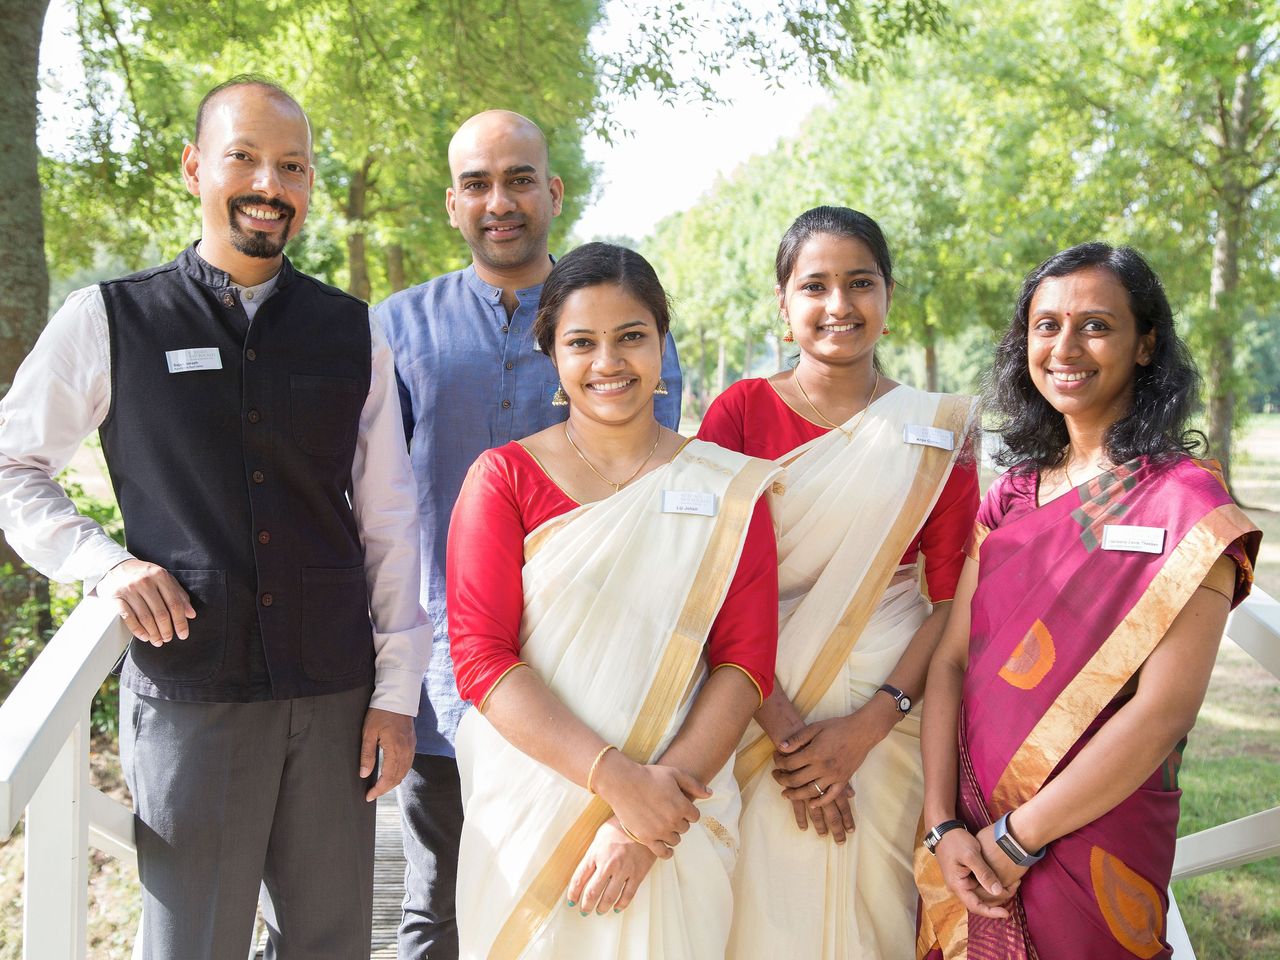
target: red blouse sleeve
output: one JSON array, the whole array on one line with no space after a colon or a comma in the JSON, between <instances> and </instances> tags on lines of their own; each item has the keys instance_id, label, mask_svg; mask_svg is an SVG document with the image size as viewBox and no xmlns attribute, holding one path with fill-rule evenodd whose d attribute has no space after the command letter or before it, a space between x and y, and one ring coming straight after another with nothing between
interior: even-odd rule
<instances>
[{"instance_id":1,"label":"red blouse sleeve","mask_svg":"<svg viewBox=\"0 0 1280 960\"><path fill-rule=\"evenodd\" d=\"M953 599L966 556L966 546L973 532L975 516L979 508L979 487L976 461L966 451L955 463L934 508L920 532L920 551L924 558L925 578L930 598L934 603Z\"/></svg>"},{"instance_id":2,"label":"red blouse sleeve","mask_svg":"<svg viewBox=\"0 0 1280 960\"><path fill-rule=\"evenodd\" d=\"M745 418L744 393L743 389L735 389L736 384L716 398L707 409L698 431L697 438L737 452L745 452L745 437L744 422Z\"/></svg>"},{"instance_id":3,"label":"red blouse sleeve","mask_svg":"<svg viewBox=\"0 0 1280 960\"><path fill-rule=\"evenodd\" d=\"M500 677L519 663L519 628L523 610L522 573L525 530L506 463L489 452L483 455L471 466L454 508L448 536L446 559L446 599L451 651L458 690L461 697L479 706Z\"/></svg>"},{"instance_id":4,"label":"red blouse sleeve","mask_svg":"<svg viewBox=\"0 0 1280 960\"><path fill-rule=\"evenodd\" d=\"M711 670L724 666L738 667L751 678L759 689L761 700L768 697L773 688L778 634L778 607L777 546L767 500L763 496L757 503L751 519L741 557L724 602L711 628L708 645L708 662Z\"/></svg>"}]
</instances>

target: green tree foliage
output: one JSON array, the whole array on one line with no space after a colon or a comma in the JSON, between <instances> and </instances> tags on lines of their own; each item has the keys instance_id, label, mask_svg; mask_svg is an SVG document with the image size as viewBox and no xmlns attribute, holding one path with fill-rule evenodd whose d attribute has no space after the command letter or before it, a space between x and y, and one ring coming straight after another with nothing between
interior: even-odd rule
<instances>
[{"instance_id":1,"label":"green tree foliage","mask_svg":"<svg viewBox=\"0 0 1280 960\"><path fill-rule=\"evenodd\" d=\"M1092 0L1054 4L1022 0L1001 6L958 4L952 29L940 37L906 42L888 67L866 80L835 85L829 106L816 112L799 135L740 168L691 209L661 224L649 248L680 301L687 303L684 356L695 369L711 368L706 349L742 356L731 340L748 341L768 322L768 309L752 330L733 324L732 300L770 291L772 272L759 244L776 242L789 219L816 202L855 206L880 220L899 261L889 357L904 361L903 342L924 350L923 385L971 389L980 366L969 353L942 349L959 366L945 370L938 358L941 344L962 341L981 352L1007 317L1019 279L1035 264L1061 248L1096 237L1139 246L1163 276L1206 377L1212 453L1229 461L1233 416L1250 391L1240 386L1265 369L1244 345L1262 342L1272 310L1243 308L1276 302L1277 238L1280 234L1280 9L1242 0L1190 5L1172 0L1102 3ZM731 223L735 240L721 236Z\"/></svg>"}]
</instances>

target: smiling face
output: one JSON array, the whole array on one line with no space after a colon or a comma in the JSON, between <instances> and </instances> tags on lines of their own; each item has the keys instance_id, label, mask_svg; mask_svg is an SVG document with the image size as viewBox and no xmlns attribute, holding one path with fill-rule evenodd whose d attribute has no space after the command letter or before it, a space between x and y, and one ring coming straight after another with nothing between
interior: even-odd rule
<instances>
[{"instance_id":1,"label":"smiling face","mask_svg":"<svg viewBox=\"0 0 1280 960\"><path fill-rule=\"evenodd\" d=\"M1091 267L1061 276L1042 279L1031 300L1028 315L1027 344L1029 374L1036 388L1051 406L1070 421L1102 430L1129 412L1136 366L1149 364L1155 343L1155 331L1140 334L1127 291L1110 269Z\"/></svg>"},{"instance_id":2,"label":"smiling face","mask_svg":"<svg viewBox=\"0 0 1280 960\"><path fill-rule=\"evenodd\" d=\"M552 218L560 213L564 186L558 177L550 176L546 142L538 128L524 117L504 111L490 111L472 118L460 127L448 149L452 183L446 192L446 208L452 225L459 229L471 250L479 270L506 273L532 267L549 269L547 241Z\"/></svg>"},{"instance_id":3,"label":"smiling face","mask_svg":"<svg viewBox=\"0 0 1280 960\"><path fill-rule=\"evenodd\" d=\"M653 392L661 375L663 341L655 319L645 304L619 285L610 283L577 289L565 299L556 324L553 354L558 374L570 402L572 413L610 424L626 423L638 415L652 416Z\"/></svg>"},{"instance_id":4,"label":"smiling face","mask_svg":"<svg viewBox=\"0 0 1280 960\"><path fill-rule=\"evenodd\" d=\"M892 284L887 284L869 247L859 239L819 232L805 242L797 256L785 289L775 288L783 316L792 330L797 345L805 356L828 363L845 364L870 360L875 344L883 333L892 294Z\"/></svg>"},{"instance_id":5,"label":"smiling face","mask_svg":"<svg viewBox=\"0 0 1280 960\"><path fill-rule=\"evenodd\" d=\"M182 161L184 180L189 191L200 198L202 213L201 252L205 259L235 276L248 261L278 260L287 241L301 229L307 212L314 171L310 161L310 130L305 116L294 103L267 88L250 84L225 89L206 105L198 143L186 146Z\"/></svg>"}]
</instances>

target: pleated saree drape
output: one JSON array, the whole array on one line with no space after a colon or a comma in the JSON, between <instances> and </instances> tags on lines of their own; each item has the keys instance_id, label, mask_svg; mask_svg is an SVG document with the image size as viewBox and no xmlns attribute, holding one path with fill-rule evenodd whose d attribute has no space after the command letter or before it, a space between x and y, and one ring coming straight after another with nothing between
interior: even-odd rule
<instances>
[{"instance_id":1,"label":"pleated saree drape","mask_svg":"<svg viewBox=\"0 0 1280 960\"><path fill-rule=\"evenodd\" d=\"M901 557L931 513L966 437L974 406L972 398L926 393L900 385L873 403L851 437L835 429L779 459L788 472L787 491L774 512L779 531L780 633L776 679L808 722L850 714L875 695L930 609L919 590L915 567L899 567ZM853 779L856 830L843 845L796 827L791 809L771 775L773 745L756 724L751 724L739 750L736 773L743 790L742 849L734 875L735 914L729 954L734 960L904 958L913 956L916 895L910 857L922 800L918 710L911 713L871 752ZM929 426L950 434L952 450L905 441L904 429Z\"/></svg>"}]
</instances>

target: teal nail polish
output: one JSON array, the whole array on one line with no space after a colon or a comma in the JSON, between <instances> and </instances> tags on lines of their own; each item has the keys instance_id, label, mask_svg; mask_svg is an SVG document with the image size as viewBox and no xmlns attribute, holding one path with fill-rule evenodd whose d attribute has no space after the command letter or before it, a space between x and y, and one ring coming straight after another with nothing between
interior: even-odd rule
<instances>
[{"instance_id":1,"label":"teal nail polish","mask_svg":"<svg viewBox=\"0 0 1280 960\"><path fill-rule=\"evenodd\" d=\"M586 911L580 911L580 915L584 918L588 916L588 912Z\"/></svg>"},{"instance_id":2,"label":"teal nail polish","mask_svg":"<svg viewBox=\"0 0 1280 960\"><path fill-rule=\"evenodd\" d=\"M575 905L575 901L571 900L567 900L567 906L570 907L574 907Z\"/></svg>"},{"instance_id":3,"label":"teal nail polish","mask_svg":"<svg viewBox=\"0 0 1280 960\"><path fill-rule=\"evenodd\" d=\"M622 912L620 908L613 908L613 912L614 914L618 914Z\"/></svg>"}]
</instances>

